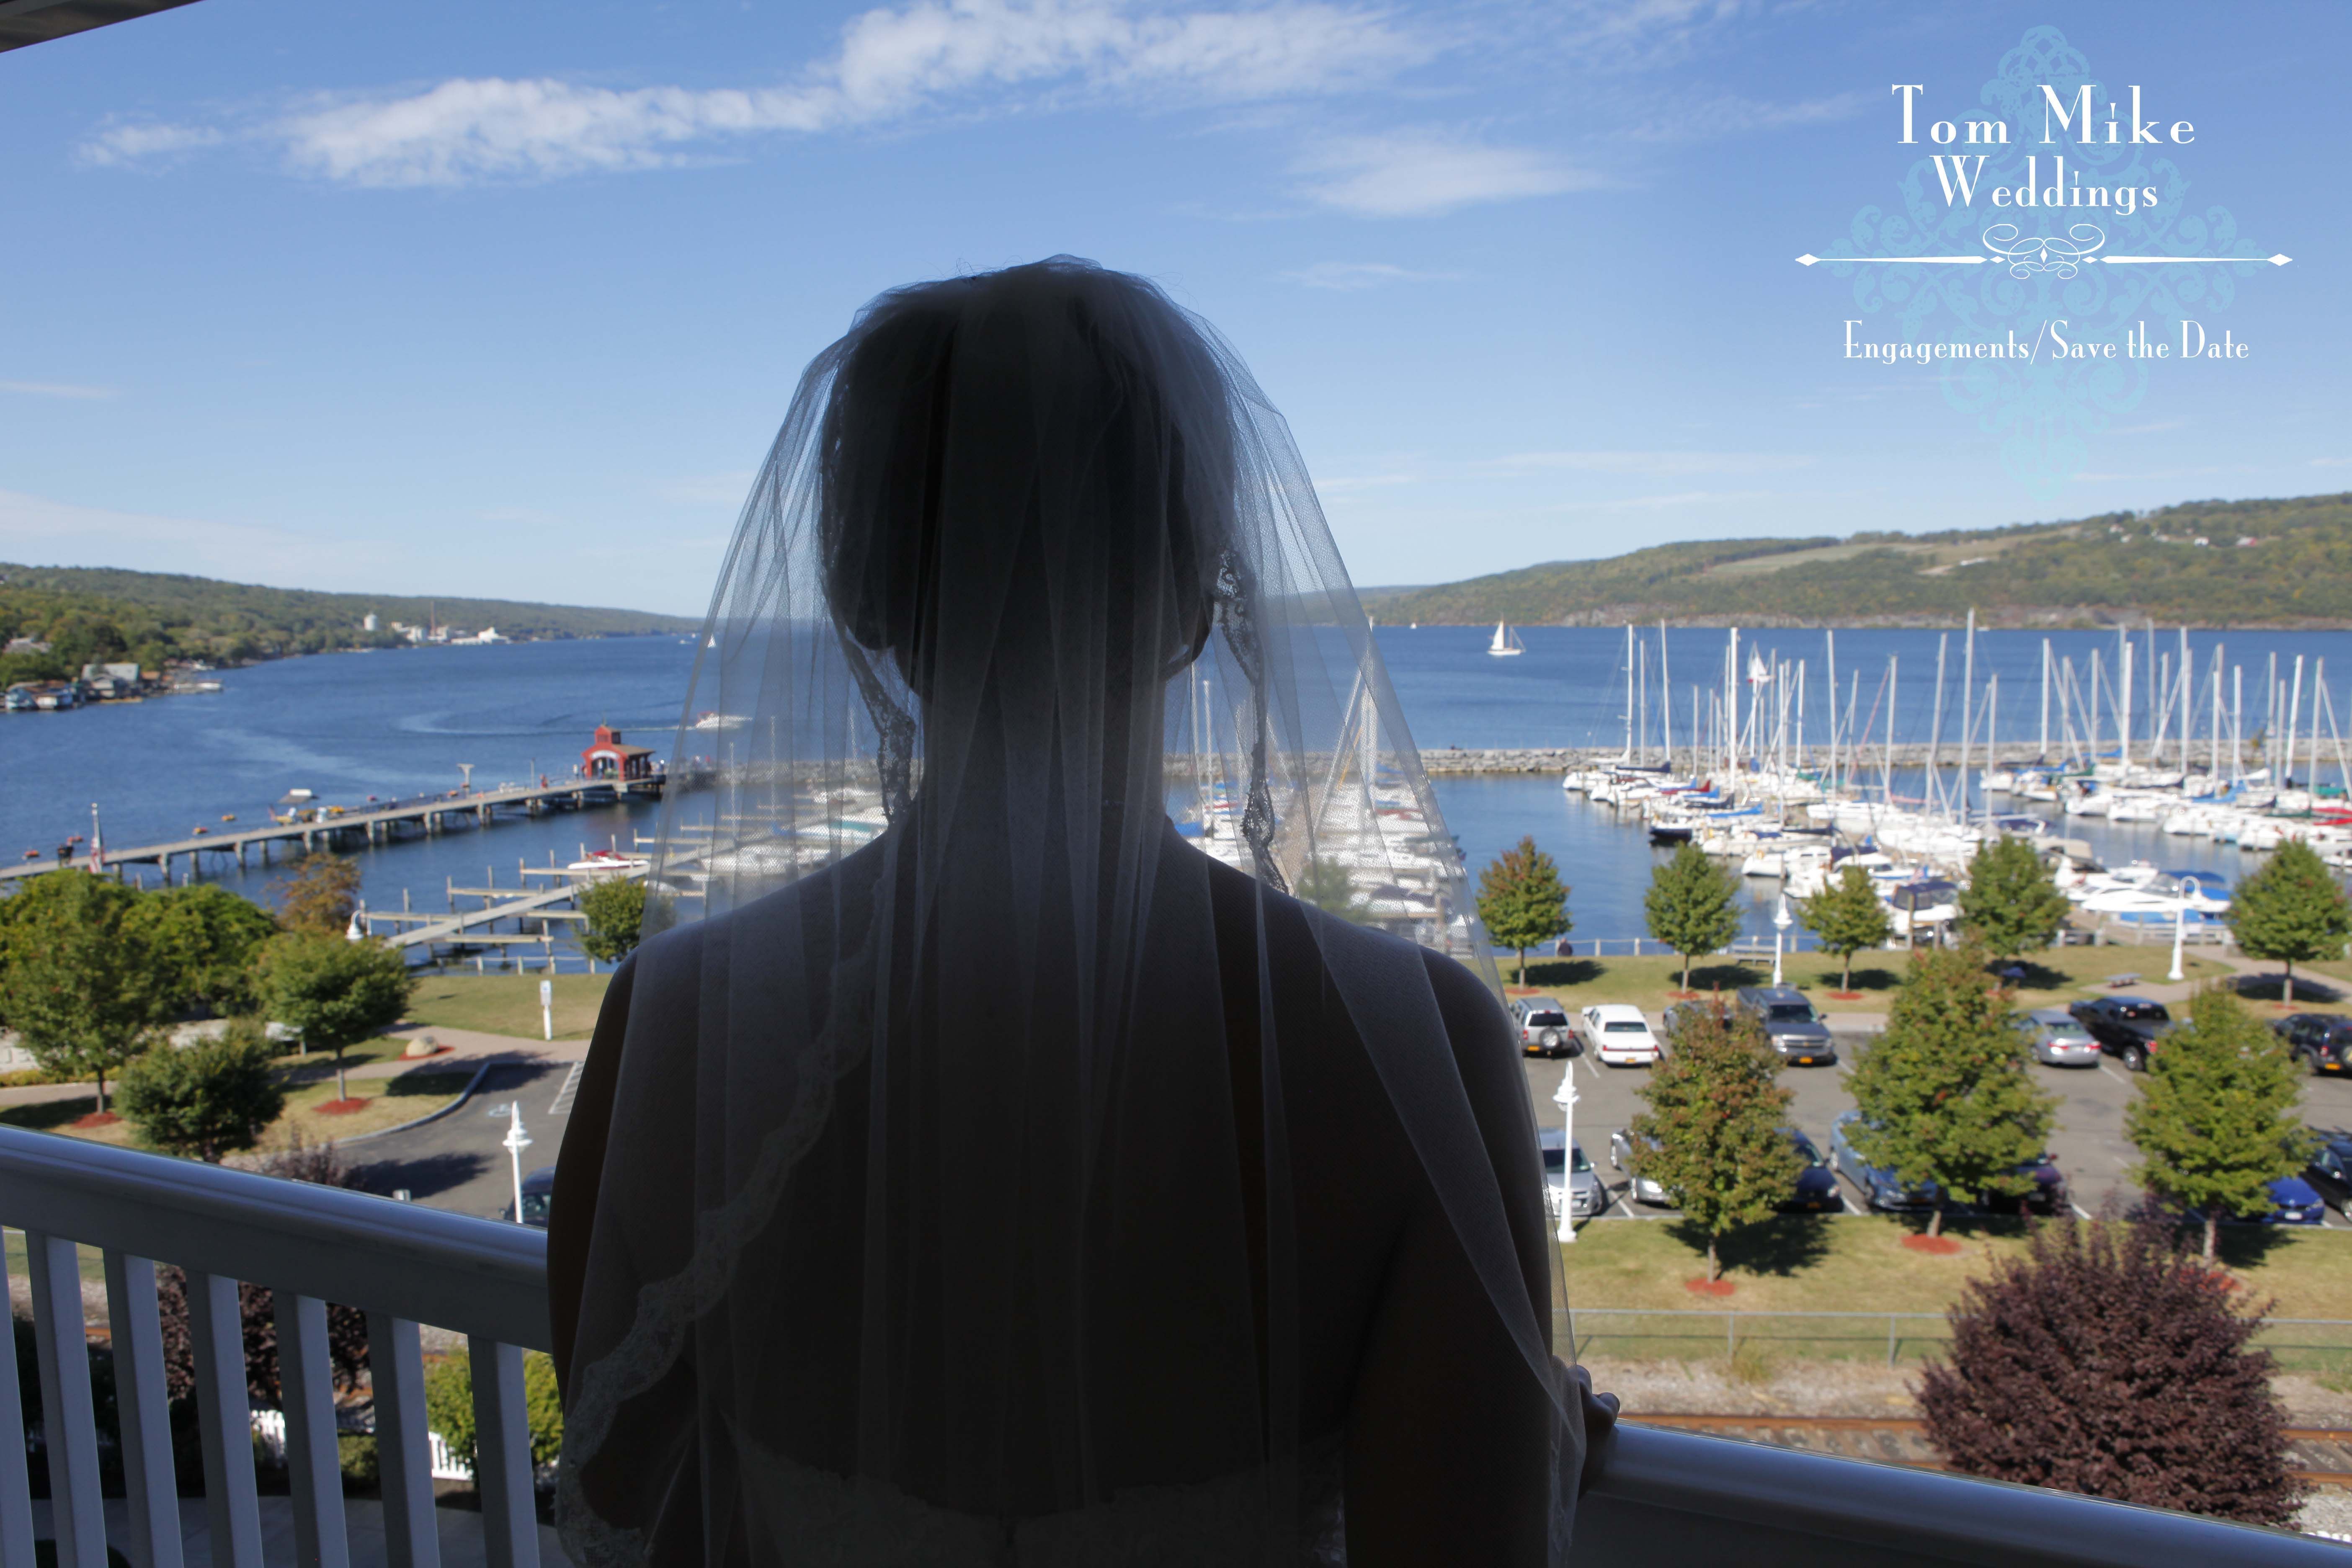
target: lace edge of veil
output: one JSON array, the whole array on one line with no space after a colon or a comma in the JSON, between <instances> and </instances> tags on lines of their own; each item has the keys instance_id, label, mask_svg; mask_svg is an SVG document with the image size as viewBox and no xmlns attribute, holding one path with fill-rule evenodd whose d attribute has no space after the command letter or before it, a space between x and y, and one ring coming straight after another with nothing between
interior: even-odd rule
<instances>
[{"instance_id":1,"label":"lace edge of veil","mask_svg":"<svg viewBox=\"0 0 2352 1568\"><path fill-rule=\"evenodd\" d=\"M612 1525L586 1500L580 1469L602 1449L621 1405L648 1389L677 1363L689 1326L716 1305L732 1282L742 1249L772 1217L785 1184L829 1123L838 1082L867 1054L873 1014L871 986L861 983L835 991L846 1003L817 1031L806 1058L814 1071L784 1121L764 1138L750 1175L733 1197L697 1216L694 1247L684 1270L640 1288L630 1328L614 1347L583 1372L579 1395L566 1420L566 1441L558 1464L556 1507L558 1527L567 1552L593 1568L620 1568L646 1561L642 1531ZM871 967L871 951L861 944L851 965L861 980Z\"/></svg>"}]
</instances>

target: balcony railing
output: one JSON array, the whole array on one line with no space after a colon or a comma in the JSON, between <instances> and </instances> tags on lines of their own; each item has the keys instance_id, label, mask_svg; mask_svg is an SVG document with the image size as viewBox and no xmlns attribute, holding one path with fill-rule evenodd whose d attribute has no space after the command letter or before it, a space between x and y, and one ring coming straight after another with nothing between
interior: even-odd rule
<instances>
[{"instance_id":1,"label":"balcony railing","mask_svg":"<svg viewBox=\"0 0 2352 1568\"><path fill-rule=\"evenodd\" d=\"M0 1224L26 1232L59 1568L107 1568L97 1423L86 1355L78 1243L102 1251L130 1531L111 1543L140 1568L183 1568L154 1268L163 1261L186 1269L207 1513L215 1568L262 1568L261 1542L236 1283L267 1284L274 1292L296 1551L304 1567L345 1568L351 1563L337 1452L324 1309L329 1300L366 1310L387 1552L394 1568L439 1568L418 1325L462 1331L470 1341L486 1558L493 1568L529 1568L540 1561L520 1356L549 1342L542 1234L374 1197L0 1127ZM2152 1563L2345 1564L2345 1550L2323 1541L2031 1489L1633 1426L1615 1436L1601 1481L1581 1505L1573 1560L1581 1568L1623 1563L1838 1564L1838 1568L1937 1563L2135 1568ZM35 1529L24 1444L0 1440L0 1568L31 1568ZM14 1356L0 1354L0 1433L24 1426Z\"/></svg>"}]
</instances>

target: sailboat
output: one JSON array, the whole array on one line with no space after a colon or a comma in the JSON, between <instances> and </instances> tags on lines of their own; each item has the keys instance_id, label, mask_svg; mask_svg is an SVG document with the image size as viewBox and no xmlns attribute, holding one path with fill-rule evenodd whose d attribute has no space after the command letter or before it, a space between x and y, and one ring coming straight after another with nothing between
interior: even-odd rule
<instances>
[{"instance_id":1,"label":"sailboat","mask_svg":"<svg viewBox=\"0 0 2352 1568\"><path fill-rule=\"evenodd\" d=\"M1491 657L1516 657L1524 653L1524 647L1517 634L1507 623L1498 621L1488 652Z\"/></svg>"}]
</instances>

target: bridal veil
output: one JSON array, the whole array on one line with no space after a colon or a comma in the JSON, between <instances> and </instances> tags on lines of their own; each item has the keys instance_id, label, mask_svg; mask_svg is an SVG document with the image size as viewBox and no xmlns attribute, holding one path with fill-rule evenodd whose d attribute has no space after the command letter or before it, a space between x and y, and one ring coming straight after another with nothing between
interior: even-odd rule
<instances>
[{"instance_id":1,"label":"bridal veil","mask_svg":"<svg viewBox=\"0 0 2352 1568\"><path fill-rule=\"evenodd\" d=\"M1139 279L1063 258L886 293L808 367L741 515L702 637L648 881L650 940L639 950L570 1375L559 1510L576 1562L642 1561L668 1520L710 1561L810 1562L888 1512L900 1547L861 1546L866 1562L1298 1562L1332 1531L1328 1434L1301 1429L1299 1382L1318 1331L1299 1225L1298 1121L1308 1045L1265 969L1276 914L1311 942L1318 996L1353 1028L1364 1063L1529 1380L1549 1406L1549 1555L1564 1554L1582 1431L1508 1216L1511 1205L1448 1040L1424 949L1451 956L1498 992L1459 861L1287 426L1217 332ZM1257 982L1240 1000L1221 992L1216 886L1254 889ZM1160 1542L1159 1552L1071 1545L1088 1528ZM1174 1474L1136 1458L1139 1426L1186 1457Z\"/></svg>"}]
</instances>

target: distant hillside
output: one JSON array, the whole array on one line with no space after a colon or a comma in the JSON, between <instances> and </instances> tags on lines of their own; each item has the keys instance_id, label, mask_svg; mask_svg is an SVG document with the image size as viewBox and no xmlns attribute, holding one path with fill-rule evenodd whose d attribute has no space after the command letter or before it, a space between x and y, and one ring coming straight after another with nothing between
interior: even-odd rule
<instances>
[{"instance_id":1,"label":"distant hillside","mask_svg":"<svg viewBox=\"0 0 2352 1568\"><path fill-rule=\"evenodd\" d=\"M49 652L0 656L0 681L52 678L76 672L84 662L133 658L152 668L173 658L234 663L349 647L394 646L403 640L389 629L392 623L436 624L475 633L489 626L512 638L584 637L691 630L699 621L639 611L468 598L331 593L276 588L110 568L31 567L0 563L0 642L25 637L51 644ZM376 632L362 631L363 616L378 616Z\"/></svg>"},{"instance_id":2,"label":"distant hillside","mask_svg":"<svg viewBox=\"0 0 2352 1568\"><path fill-rule=\"evenodd\" d=\"M2188 502L2147 513L2123 512L2064 522L1916 535L1869 531L1846 538L1758 539L1664 544L1599 561L1553 563L1429 588L1379 595L1375 609L1381 622L1599 624L1662 619L1705 624L1939 624L1958 621L1972 607L1986 625L2094 626L2137 619L2212 626L2352 626L2352 493L2278 500Z\"/></svg>"}]
</instances>

